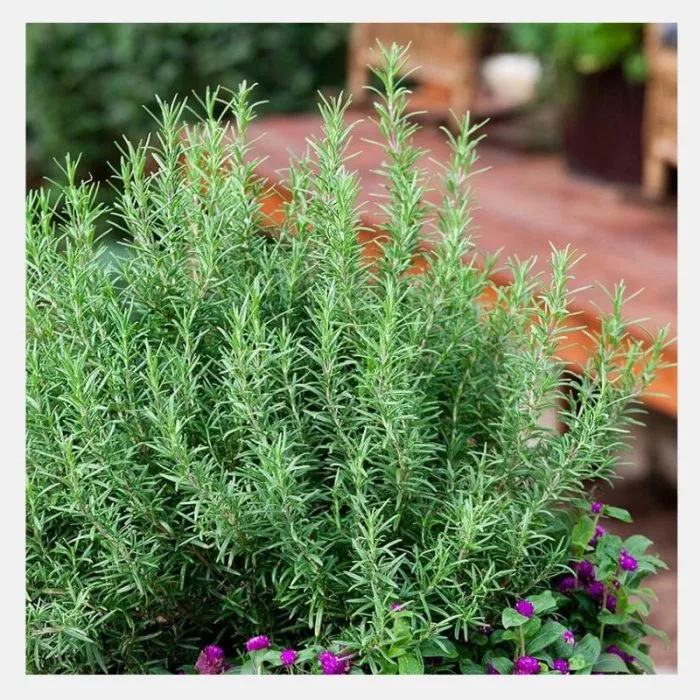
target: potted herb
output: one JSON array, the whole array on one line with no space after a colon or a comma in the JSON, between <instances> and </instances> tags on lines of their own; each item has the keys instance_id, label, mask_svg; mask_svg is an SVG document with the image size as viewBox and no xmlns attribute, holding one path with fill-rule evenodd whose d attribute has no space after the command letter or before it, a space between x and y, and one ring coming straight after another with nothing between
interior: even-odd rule
<instances>
[{"instance_id":1,"label":"potted herb","mask_svg":"<svg viewBox=\"0 0 700 700\"><path fill-rule=\"evenodd\" d=\"M562 106L562 140L567 164L574 171L614 181L637 183L641 181L642 141L642 122L646 73L646 62L643 49L643 23L575 23L515 24L503 25L508 46L520 51L536 54L550 71L550 78L545 87Z\"/></svg>"},{"instance_id":2,"label":"potted herb","mask_svg":"<svg viewBox=\"0 0 700 700\"><path fill-rule=\"evenodd\" d=\"M149 673L193 663L199 674L305 670L318 673L561 672L563 658L573 672L623 672L610 646L636 657L627 670L644 671L644 574L663 564L646 554L647 540L621 541L597 531L598 518L621 513L585 503L587 479L613 479L617 452L658 363L665 333L647 348L627 337L623 322L624 286L617 286L588 364L575 379L563 373L556 349L565 334L574 252L552 251L550 279L532 275L532 261L508 261L515 281L497 288L488 277L495 260L478 257L470 233L473 169L477 159L475 127L464 117L441 182L444 198L437 208L423 203L426 187L400 74L407 52L393 45L380 69L376 116L384 148L386 238L380 260L367 260L359 243L358 179L349 162L351 129L345 99L322 100L323 133L288 171L290 198L281 223L272 227L261 209L262 183L247 135L255 110L250 86L207 92L191 117L182 101L160 102L156 139L123 145L112 204L97 204L97 184L77 179L77 161L66 158L59 203L41 189L27 198L27 559L27 667L31 673ZM97 230L102 218L125 234L125 255L105 266ZM421 246L420 231L430 219L442 235L429 252ZM540 416L558 405L565 432L544 428ZM408 274L421 256L429 263L423 275ZM146 170L149 155L160 167Z\"/></svg>"}]
</instances>

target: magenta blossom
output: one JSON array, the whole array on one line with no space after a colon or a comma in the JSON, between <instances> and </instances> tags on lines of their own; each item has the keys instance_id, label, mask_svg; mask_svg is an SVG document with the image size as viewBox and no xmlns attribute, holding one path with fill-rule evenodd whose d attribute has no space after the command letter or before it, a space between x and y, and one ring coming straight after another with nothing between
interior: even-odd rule
<instances>
[{"instance_id":1,"label":"magenta blossom","mask_svg":"<svg viewBox=\"0 0 700 700\"><path fill-rule=\"evenodd\" d=\"M249 639L246 643L246 649L248 652L252 652L269 649L270 645L270 638L265 635L260 635Z\"/></svg>"},{"instance_id":2,"label":"magenta blossom","mask_svg":"<svg viewBox=\"0 0 700 700\"><path fill-rule=\"evenodd\" d=\"M576 564L575 569L578 578L580 582L589 583L595 579L595 568L593 564L585 559Z\"/></svg>"},{"instance_id":3,"label":"magenta blossom","mask_svg":"<svg viewBox=\"0 0 700 700\"><path fill-rule=\"evenodd\" d=\"M499 671L494 667L492 663L488 663L487 668L487 672L486 670L487 675L501 675Z\"/></svg>"},{"instance_id":4,"label":"magenta blossom","mask_svg":"<svg viewBox=\"0 0 700 700\"><path fill-rule=\"evenodd\" d=\"M572 575L566 575L561 577L556 584L556 589L561 593L568 593L576 588L576 578Z\"/></svg>"},{"instance_id":5,"label":"magenta blossom","mask_svg":"<svg viewBox=\"0 0 700 700\"><path fill-rule=\"evenodd\" d=\"M335 675L348 674L350 667L350 659L340 657L327 650L319 654L318 659L322 667L322 671L324 675Z\"/></svg>"},{"instance_id":6,"label":"magenta blossom","mask_svg":"<svg viewBox=\"0 0 700 700\"><path fill-rule=\"evenodd\" d=\"M600 514L604 506L604 504L600 502L593 502L591 505L591 512L595 515Z\"/></svg>"},{"instance_id":7,"label":"magenta blossom","mask_svg":"<svg viewBox=\"0 0 700 700\"><path fill-rule=\"evenodd\" d=\"M622 549L620 555L619 561L619 565L622 570L631 572L636 571L638 567L638 563L636 558L632 556L624 549Z\"/></svg>"},{"instance_id":8,"label":"magenta blossom","mask_svg":"<svg viewBox=\"0 0 700 700\"><path fill-rule=\"evenodd\" d=\"M222 673L224 670L224 652L222 648L216 645L207 645L200 653L195 665L195 669L199 674L206 675L213 675Z\"/></svg>"},{"instance_id":9,"label":"magenta blossom","mask_svg":"<svg viewBox=\"0 0 700 700\"><path fill-rule=\"evenodd\" d=\"M515 604L514 609L520 614L527 618L531 618L534 613L534 606L528 599L524 599L519 601Z\"/></svg>"},{"instance_id":10,"label":"magenta blossom","mask_svg":"<svg viewBox=\"0 0 700 700\"><path fill-rule=\"evenodd\" d=\"M592 539L588 541L588 545L595 548L597 544L599 539L604 536L607 532L605 528L601 525L597 525L595 529L595 533Z\"/></svg>"},{"instance_id":11,"label":"magenta blossom","mask_svg":"<svg viewBox=\"0 0 700 700\"><path fill-rule=\"evenodd\" d=\"M565 630L563 634L562 633L562 638L565 643L570 645L574 645L575 643L575 637L574 633L570 630Z\"/></svg>"},{"instance_id":12,"label":"magenta blossom","mask_svg":"<svg viewBox=\"0 0 700 700\"><path fill-rule=\"evenodd\" d=\"M513 675L534 675L540 673L540 663L536 658L529 656L522 656L517 659L514 665Z\"/></svg>"},{"instance_id":13,"label":"magenta blossom","mask_svg":"<svg viewBox=\"0 0 700 700\"><path fill-rule=\"evenodd\" d=\"M552 663L552 670L557 671L561 674L565 675L569 674L569 664L567 660L563 659L555 659Z\"/></svg>"},{"instance_id":14,"label":"magenta blossom","mask_svg":"<svg viewBox=\"0 0 700 700\"><path fill-rule=\"evenodd\" d=\"M617 606L617 597L612 593L608 593L606 597L605 605L607 610L612 613L615 613Z\"/></svg>"},{"instance_id":15,"label":"magenta blossom","mask_svg":"<svg viewBox=\"0 0 700 700\"><path fill-rule=\"evenodd\" d=\"M404 610L405 608L405 604L396 602L394 602L390 604L390 610L393 612L399 612Z\"/></svg>"},{"instance_id":16,"label":"magenta blossom","mask_svg":"<svg viewBox=\"0 0 700 700\"><path fill-rule=\"evenodd\" d=\"M282 664L286 667L291 667L296 661L298 655L296 650L289 648L284 650L280 654L280 660Z\"/></svg>"},{"instance_id":17,"label":"magenta blossom","mask_svg":"<svg viewBox=\"0 0 700 700\"><path fill-rule=\"evenodd\" d=\"M597 600L602 598L605 591L605 587L603 582L599 581L594 581L588 585L588 589L589 594L592 598Z\"/></svg>"}]
</instances>

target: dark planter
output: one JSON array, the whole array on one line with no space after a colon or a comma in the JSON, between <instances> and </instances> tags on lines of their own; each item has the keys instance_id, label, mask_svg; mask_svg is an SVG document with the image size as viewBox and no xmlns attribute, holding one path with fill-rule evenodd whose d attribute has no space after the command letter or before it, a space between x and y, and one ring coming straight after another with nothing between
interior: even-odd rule
<instances>
[{"instance_id":1,"label":"dark planter","mask_svg":"<svg viewBox=\"0 0 700 700\"><path fill-rule=\"evenodd\" d=\"M563 140L564 156L568 167L574 172L610 181L639 184L641 180L642 166L642 124L645 87L643 83L631 84L627 82L620 68L616 67L599 73L578 77L575 99L564 109L563 122Z\"/></svg>"}]
</instances>

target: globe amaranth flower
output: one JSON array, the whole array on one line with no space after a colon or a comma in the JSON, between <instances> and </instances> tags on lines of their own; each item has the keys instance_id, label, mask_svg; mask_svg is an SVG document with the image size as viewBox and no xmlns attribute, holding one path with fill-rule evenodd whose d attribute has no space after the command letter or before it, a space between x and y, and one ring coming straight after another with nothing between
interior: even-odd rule
<instances>
[{"instance_id":1,"label":"globe amaranth flower","mask_svg":"<svg viewBox=\"0 0 700 700\"><path fill-rule=\"evenodd\" d=\"M499 671L494 667L492 663L489 662L487 665L487 669L486 671L487 675L501 675Z\"/></svg>"},{"instance_id":2,"label":"globe amaranth flower","mask_svg":"<svg viewBox=\"0 0 700 700\"><path fill-rule=\"evenodd\" d=\"M608 611L612 613L616 612L617 604L617 597L612 593L608 593L605 600L605 606Z\"/></svg>"},{"instance_id":3,"label":"globe amaranth flower","mask_svg":"<svg viewBox=\"0 0 700 700\"><path fill-rule=\"evenodd\" d=\"M246 650L249 652L264 650L268 649L270 646L270 640L268 636L264 635L259 635L249 639L246 643Z\"/></svg>"},{"instance_id":4,"label":"globe amaranth flower","mask_svg":"<svg viewBox=\"0 0 700 700\"><path fill-rule=\"evenodd\" d=\"M591 512L595 515L600 514L604 506L604 504L600 502L593 502L591 505Z\"/></svg>"},{"instance_id":5,"label":"globe amaranth flower","mask_svg":"<svg viewBox=\"0 0 700 700\"><path fill-rule=\"evenodd\" d=\"M570 592L576 588L576 578L572 575L565 575L559 579L555 585L557 591L564 594Z\"/></svg>"},{"instance_id":6,"label":"globe amaranth flower","mask_svg":"<svg viewBox=\"0 0 700 700\"><path fill-rule=\"evenodd\" d=\"M346 658L342 658L327 650L319 654L318 659L322 667L322 671L324 675L339 675L348 673L350 668L350 660Z\"/></svg>"},{"instance_id":7,"label":"globe amaranth flower","mask_svg":"<svg viewBox=\"0 0 700 700\"><path fill-rule=\"evenodd\" d=\"M298 654L296 650L289 648L283 650L280 654L280 660L283 665L287 667L291 666L296 662Z\"/></svg>"},{"instance_id":8,"label":"globe amaranth flower","mask_svg":"<svg viewBox=\"0 0 700 700\"><path fill-rule=\"evenodd\" d=\"M574 633L570 630L565 630L562 635L562 638L565 643L570 645L574 645L575 643L575 637Z\"/></svg>"},{"instance_id":9,"label":"globe amaranth flower","mask_svg":"<svg viewBox=\"0 0 700 700\"><path fill-rule=\"evenodd\" d=\"M513 674L518 675L534 675L540 673L540 663L538 659L530 656L522 656L515 661Z\"/></svg>"},{"instance_id":10,"label":"globe amaranth flower","mask_svg":"<svg viewBox=\"0 0 700 700\"><path fill-rule=\"evenodd\" d=\"M390 610L393 612L399 612L405 609L405 604L400 603L396 602L394 602L390 604Z\"/></svg>"},{"instance_id":11,"label":"globe amaranth flower","mask_svg":"<svg viewBox=\"0 0 700 700\"><path fill-rule=\"evenodd\" d=\"M632 556L623 548L620 553L619 561L619 565L622 570L631 572L636 571L638 567L638 563L636 558Z\"/></svg>"},{"instance_id":12,"label":"globe amaranth flower","mask_svg":"<svg viewBox=\"0 0 700 700\"><path fill-rule=\"evenodd\" d=\"M531 618L534 613L534 606L528 599L524 599L519 601L515 604L514 609L520 614L527 618Z\"/></svg>"},{"instance_id":13,"label":"globe amaranth flower","mask_svg":"<svg viewBox=\"0 0 700 700\"><path fill-rule=\"evenodd\" d=\"M587 589L589 594L593 599L598 600L602 599L605 591L605 586L603 582L599 581L593 581L588 585Z\"/></svg>"},{"instance_id":14,"label":"globe amaranth flower","mask_svg":"<svg viewBox=\"0 0 700 700\"><path fill-rule=\"evenodd\" d=\"M567 660L563 659L555 659L552 663L552 670L557 671L561 674L565 675L569 674L569 664Z\"/></svg>"},{"instance_id":15,"label":"globe amaranth flower","mask_svg":"<svg viewBox=\"0 0 700 700\"><path fill-rule=\"evenodd\" d=\"M222 648L216 645L208 645L201 651L195 664L195 669L198 674L209 675L219 674L223 672L225 664L224 657L224 652Z\"/></svg>"},{"instance_id":16,"label":"globe amaranth flower","mask_svg":"<svg viewBox=\"0 0 700 700\"><path fill-rule=\"evenodd\" d=\"M634 656L630 655L623 651L616 645L610 645L605 649L606 653L607 653L616 655L626 663L632 663L634 660Z\"/></svg>"},{"instance_id":17,"label":"globe amaranth flower","mask_svg":"<svg viewBox=\"0 0 700 700\"><path fill-rule=\"evenodd\" d=\"M588 545L595 548L597 544L599 539L604 536L607 532L605 528L601 525L597 525L595 529L595 533L593 537L589 540Z\"/></svg>"},{"instance_id":18,"label":"globe amaranth flower","mask_svg":"<svg viewBox=\"0 0 700 700\"><path fill-rule=\"evenodd\" d=\"M575 570L577 574L578 580L584 583L589 583L595 579L595 568L593 564L587 560L583 560L576 563Z\"/></svg>"}]
</instances>

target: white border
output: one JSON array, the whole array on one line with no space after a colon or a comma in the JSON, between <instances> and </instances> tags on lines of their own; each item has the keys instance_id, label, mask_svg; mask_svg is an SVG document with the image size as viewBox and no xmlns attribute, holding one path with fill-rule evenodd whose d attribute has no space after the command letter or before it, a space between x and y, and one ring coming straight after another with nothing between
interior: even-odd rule
<instances>
[{"instance_id":1,"label":"white border","mask_svg":"<svg viewBox=\"0 0 700 700\"><path fill-rule=\"evenodd\" d=\"M355 0L346 3L284 2L250 3L210 1L205 4L122 0L116 3L34 1L22 7L8 3L4 9L2 122L2 193L5 219L2 264L2 407L4 486L2 556L3 565L1 630L3 686L15 697L123 698L125 693L139 698L154 693L175 699L214 693L229 698L290 697L335 697L378 696L419 697L515 696L587 698L599 693L639 698L668 692L684 696L698 670L696 656L700 631L696 537L693 526L698 489L696 440L700 391L698 379L698 270L700 251L697 221L699 136L698 81L700 26L692 21L691 3L668 1L606 2L591 0L585 3L490 1L478 7L473 3L429 2L410 10L408 3ZM679 140L681 168L679 183L679 462L679 675L650 677L506 678L466 676L305 678L233 677L204 680L200 677L133 676L109 677L24 677L24 318L24 95L24 23L49 21L213 22L356 21L679 21Z\"/></svg>"}]
</instances>

